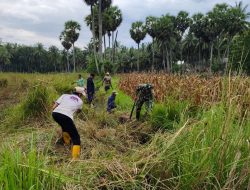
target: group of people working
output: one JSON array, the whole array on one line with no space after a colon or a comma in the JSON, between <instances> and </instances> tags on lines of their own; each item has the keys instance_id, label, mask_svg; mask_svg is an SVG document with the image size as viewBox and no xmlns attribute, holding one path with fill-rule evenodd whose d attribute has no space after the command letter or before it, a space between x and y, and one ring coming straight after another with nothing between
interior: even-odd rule
<instances>
[{"instance_id":1,"label":"group of people working","mask_svg":"<svg viewBox=\"0 0 250 190\"><path fill-rule=\"evenodd\" d=\"M72 158L77 159L80 154L80 136L78 132L74 123L73 118L74 113L80 112L83 105L82 96L86 97L89 104L91 105L94 98L95 91L94 79L95 75L91 73L87 80L87 84L85 89L84 79L79 73L78 80L72 83L77 85L74 90L72 94L64 94L57 99L54 104L52 114L53 119L61 126L62 132L62 137L58 140L65 145L73 144L72 149ZM114 90L108 100L107 106L107 110L110 114L115 107L116 107L115 102L115 98L117 94ZM107 72L103 80L104 87L106 92L112 87L111 76Z\"/></svg>"},{"instance_id":2,"label":"group of people working","mask_svg":"<svg viewBox=\"0 0 250 190\"><path fill-rule=\"evenodd\" d=\"M94 79L95 75L91 73L88 78L86 87L85 89L84 80L79 73L78 80L75 82L77 86L72 94L64 94L56 100L53 107L52 116L55 121L60 125L62 130L61 137L59 141L63 143L64 145L68 145L73 144L72 149L72 158L77 159L80 154L80 136L78 132L74 123L73 118L74 113L80 112L83 105L82 96L86 97L89 104L91 105L95 94L95 90ZM145 103L146 107L146 112L151 111L152 107L153 100L152 85L148 84L144 84L138 86L136 90L136 97L135 101L136 111L136 119L139 120L142 105ZM115 100L117 93L116 91L112 91L112 92L108 99L107 104L107 112L110 113L116 108ZM102 83L106 92L111 88L113 88L110 74L106 73L105 77L103 79Z\"/></svg>"}]
</instances>

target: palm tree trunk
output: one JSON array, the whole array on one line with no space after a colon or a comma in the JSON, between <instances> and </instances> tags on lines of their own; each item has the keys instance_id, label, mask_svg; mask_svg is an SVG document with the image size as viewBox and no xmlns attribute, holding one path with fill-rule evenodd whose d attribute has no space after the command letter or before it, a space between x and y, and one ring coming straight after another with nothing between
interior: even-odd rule
<instances>
[{"instance_id":1,"label":"palm tree trunk","mask_svg":"<svg viewBox=\"0 0 250 190\"><path fill-rule=\"evenodd\" d=\"M231 42L231 41L229 38L227 45L227 47L223 56L223 61L226 57L228 59L229 57L229 50ZM226 72L225 73L227 72L228 68L228 60L226 62L225 69Z\"/></svg>"},{"instance_id":2,"label":"palm tree trunk","mask_svg":"<svg viewBox=\"0 0 250 190\"><path fill-rule=\"evenodd\" d=\"M102 0L98 0L99 3L98 14L99 30L99 60L102 61Z\"/></svg>"},{"instance_id":3,"label":"palm tree trunk","mask_svg":"<svg viewBox=\"0 0 250 190\"><path fill-rule=\"evenodd\" d=\"M74 43L72 44L73 48L73 58L74 70L74 74L76 72L76 68L75 57L75 52Z\"/></svg>"},{"instance_id":4,"label":"palm tree trunk","mask_svg":"<svg viewBox=\"0 0 250 190\"><path fill-rule=\"evenodd\" d=\"M114 43L112 51L112 63L116 62L115 61L116 45L117 39L118 31L116 31L116 35L114 41Z\"/></svg>"},{"instance_id":5,"label":"palm tree trunk","mask_svg":"<svg viewBox=\"0 0 250 190\"><path fill-rule=\"evenodd\" d=\"M68 49L67 51L67 57L66 55L67 59L67 72L69 72L69 62Z\"/></svg>"},{"instance_id":6,"label":"palm tree trunk","mask_svg":"<svg viewBox=\"0 0 250 190\"><path fill-rule=\"evenodd\" d=\"M99 75L100 72L99 71L98 60L97 62L96 51L96 40L94 28L95 28L95 23L93 10L93 6L91 4L91 10L92 24L92 32L94 47L93 45L93 50L95 62L96 68Z\"/></svg>"},{"instance_id":7,"label":"palm tree trunk","mask_svg":"<svg viewBox=\"0 0 250 190\"><path fill-rule=\"evenodd\" d=\"M154 38L151 39L153 39L152 44L152 66L151 71L154 72L154 59L155 55L154 46Z\"/></svg>"},{"instance_id":8,"label":"palm tree trunk","mask_svg":"<svg viewBox=\"0 0 250 190\"><path fill-rule=\"evenodd\" d=\"M109 40L109 50L111 48L110 43L111 38L110 40L111 34L109 32L108 36Z\"/></svg>"},{"instance_id":9,"label":"palm tree trunk","mask_svg":"<svg viewBox=\"0 0 250 190\"><path fill-rule=\"evenodd\" d=\"M169 55L169 64L170 68L169 66L169 72L172 73L173 62L172 59L172 53L173 53L170 48Z\"/></svg>"},{"instance_id":10,"label":"palm tree trunk","mask_svg":"<svg viewBox=\"0 0 250 190\"><path fill-rule=\"evenodd\" d=\"M106 39L105 35L106 37L105 33L103 37L104 47L104 58L106 58Z\"/></svg>"},{"instance_id":11,"label":"palm tree trunk","mask_svg":"<svg viewBox=\"0 0 250 190\"><path fill-rule=\"evenodd\" d=\"M110 56L110 59L112 60L112 64L114 62L113 57L114 43L114 31L112 31L112 51L110 53L111 58Z\"/></svg>"},{"instance_id":12,"label":"palm tree trunk","mask_svg":"<svg viewBox=\"0 0 250 190\"><path fill-rule=\"evenodd\" d=\"M166 54L165 56L166 53L164 48L163 47L162 54L162 63L164 71L166 72Z\"/></svg>"},{"instance_id":13,"label":"palm tree trunk","mask_svg":"<svg viewBox=\"0 0 250 190\"><path fill-rule=\"evenodd\" d=\"M138 44L138 49L137 56L138 54L137 65L137 69L138 73L140 68L139 67L139 60L140 62L139 58L140 60L139 51L139 42Z\"/></svg>"},{"instance_id":14,"label":"palm tree trunk","mask_svg":"<svg viewBox=\"0 0 250 190\"><path fill-rule=\"evenodd\" d=\"M215 43L211 42L210 53L210 62L209 71L211 74L212 70L213 56L213 50L214 44Z\"/></svg>"},{"instance_id":15,"label":"palm tree trunk","mask_svg":"<svg viewBox=\"0 0 250 190\"><path fill-rule=\"evenodd\" d=\"M201 53L200 44L198 50L199 48L198 52L199 50L199 59L198 63L200 63L197 65L201 65Z\"/></svg>"}]
</instances>

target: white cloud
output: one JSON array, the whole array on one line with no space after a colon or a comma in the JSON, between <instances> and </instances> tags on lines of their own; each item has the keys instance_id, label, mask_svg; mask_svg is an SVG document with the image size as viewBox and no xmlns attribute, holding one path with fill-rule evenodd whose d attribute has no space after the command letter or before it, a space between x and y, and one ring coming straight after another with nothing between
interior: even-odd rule
<instances>
[{"instance_id":1,"label":"white cloud","mask_svg":"<svg viewBox=\"0 0 250 190\"><path fill-rule=\"evenodd\" d=\"M32 45L35 43L41 42L41 43L49 45L60 45L60 42L57 40L53 38L44 36L36 33L34 32L28 31L23 29L9 28L4 27L0 26L0 36L4 36L7 37L3 40L6 42L10 42L23 44Z\"/></svg>"},{"instance_id":2,"label":"white cloud","mask_svg":"<svg viewBox=\"0 0 250 190\"><path fill-rule=\"evenodd\" d=\"M89 29L84 22L84 17L90 13L90 8L81 0L0 0L0 27L1 25L0 33L0 37L5 41L17 42L27 44L33 44L37 42L42 42L46 46L53 44L60 46L60 42L57 38L64 27L64 23L68 20L75 20L81 24L82 28L80 37L76 44L77 46L82 47L90 41L91 35ZM198 12L208 12L217 3L221 3L225 2L231 5L235 5L235 0L157 0L113 0L113 4L118 6L122 10L123 16L123 22L119 28L118 40L123 44L128 46L135 45L129 34L129 30L132 22L139 20L144 21L147 16L151 15L156 16L160 16L167 13L176 14L183 9L191 14ZM250 3L249 0L243 0L244 5ZM148 36L145 41L151 41Z\"/></svg>"}]
</instances>

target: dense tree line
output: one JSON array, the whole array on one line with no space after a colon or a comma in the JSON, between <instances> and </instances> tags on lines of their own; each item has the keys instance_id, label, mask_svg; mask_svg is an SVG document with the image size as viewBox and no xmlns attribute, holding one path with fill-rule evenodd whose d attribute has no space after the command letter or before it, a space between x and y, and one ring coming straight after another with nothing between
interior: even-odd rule
<instances>
[{"instance_id":1,"label":"dense tree line","mask_svg":"<svg viewBox=\"0 0 250 190\"><path fill-rule=\"evenodd\" d=\"M227 70L231 60L229 59L232 52L231 49L234 39L240 35L244 35L249 29L249 23L247 19L250 14L246 12L247 6L243 6L242 1L234 6L231 6L225 3L221 4L216 4L213 9L206 14L197 13L190 17L186 11L181 11L175 16L167 14L160 17L159 18L150 16L145 19L145 23L139 21L132 24L131 30L130 31L131 37L138 45L138 52L140 55L139 45L147 33L152 37L152 43L148 45L152 52L150 53L152 57L151 66L152 69L162 69L169 73L174 71L181 66L183 71L190 69L193 69L199 71L203 70L210 71L220 68L220 72ZM139 71L139 64L139 60L138 58L137 71ZM155 63L155 56L160 59ZM176 65L177 61L184 64L180 65Z\"/></svg>"},{"instance_id":2,"label":"dense tree line","mask_svg":"<svg viewBox=\"0 0 250 190\"><path fill-rule=\"evenodd\" d=\"M86 69L90 72L103 73L107 71L112 72L155 71L164 71L170 73L177 72L181 73L190 72L219 72L224 73L230 69L236 70L242 68L245 72L250 73L250 59L249 46L250 26L248 20L250 14L247 11L247 7L240 2L232 6L225 3L215 5L213 9L205 14L199 13L192 15L185 11L181 11L176 15L165 14L160 17L149 16L143 21L139 21L132 23L131 28L128 32L137 45L137 48L127 48L117 41L118 29L123 20L121 11L117 6L113 6L111 0L83 0L90 8L90 14L84 18L85 23L92 32L92 37L85 50L73 47L79 36L81 28L80 24L71 20L65 23L65 26L59 37L64 50L62 51L55 46L45 49L41 43L34 46L24 46L13 44L1 44L0 49L0 67L1 71L33 72L50 72L73 71ZM147 34L152 38L152 43L142 43Z\"/></svg>"},{"instance_id":3,"label":"dense tree line","mask_svg":"<svg viewBox=\"0 0 250 190\"><path fill-rule=\"evenodd\" d=\"M73 51L69 52L69 66L67 63L67 52L64 50L60 50L55 46L50 46L49 48L45 48L42 44L39 43L34 46L18 45L9 43L3 44L3 42L0 46L0 71L7 72L39 72L43 73L48 72L65 72L69 70L73 71L74 67L73 56ZM87 50L82 50L76 47L75 49L77 70L81 70L86 69L87 65L86 59L88 52Z\"/></svg>"}]
</instances>

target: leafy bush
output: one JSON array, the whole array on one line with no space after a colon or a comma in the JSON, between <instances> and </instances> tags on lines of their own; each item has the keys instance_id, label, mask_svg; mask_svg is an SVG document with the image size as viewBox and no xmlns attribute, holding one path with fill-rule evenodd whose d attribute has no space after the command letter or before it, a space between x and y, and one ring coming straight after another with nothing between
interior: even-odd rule
<instances>
[{"instance_id":1,"label":"leafy bush","mask_svg":"<svg viewBox=\"0 0 250 190\"><path fill-rule=\"evenodd\" d=\"M24 118L35 117L43 117L47 116L48 112L49 102L49 95L48 91L46 87L41 85L39 85L35 87L34 88L28 95L26 99L23 103L22 106L24 117Z\"/></svg>"}]
</instances>

